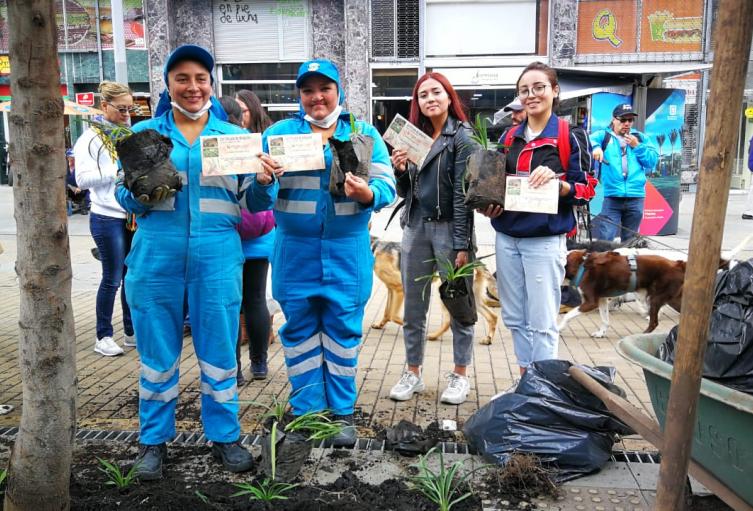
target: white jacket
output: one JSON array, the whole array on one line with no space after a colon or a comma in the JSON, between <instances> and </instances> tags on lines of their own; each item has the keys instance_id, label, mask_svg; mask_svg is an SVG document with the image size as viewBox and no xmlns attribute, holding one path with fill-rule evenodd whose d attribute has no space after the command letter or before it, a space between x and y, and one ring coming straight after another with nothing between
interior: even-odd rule
<instances>
[{"instance_id":1,"label":"white jacket","mask_svg":"<svg viewBox=\"0 0 753 511\"><path fill-rule=\"evenodd\" d=\"M99 215L118 218L125 218L126 214L115 198L115 183L118 170L118 162L112 159L109 153L103 146L103 142L93 129L89 127L79 138L74 147L75 169L75 177L78 188L90 190L91 211Z\"/></svg>"}]
</instances>

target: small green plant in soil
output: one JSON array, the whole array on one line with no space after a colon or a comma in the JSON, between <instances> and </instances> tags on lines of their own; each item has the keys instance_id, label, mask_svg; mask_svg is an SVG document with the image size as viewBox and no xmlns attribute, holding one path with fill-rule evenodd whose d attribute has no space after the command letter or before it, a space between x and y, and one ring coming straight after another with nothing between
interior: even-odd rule
<instances>
[{"instance_id":1,"label":"small green plant in soil","mask_svg":"<svg viewBox=\"0 0 753 511\"><path fill-rule=\"evenodd\" d=\"M481 114L477 114L472 125L473 134L470 135L471 140L475 142L484 150L490 150L497 149L501 145L489 141L488 134L487 120L482 118Z\"/></svg>"},{"instance_id":2,"label":"small green plant in soil","mask_svg":"<svg viewBox=\"0 0 753 511\"><path fill-rule=\"evenodd\" d=\"M427 288L435 278L439 278L441 274L445 275L444 280L448 282L473 276L475 269L484 265L480 260L471 261L457 268L454 263L448 259L444 258L436 258L423 261L425 263L432 262L436 264L438 269L430 274L420 276L415 278L415 282L426 281L422 290L422 299L425 299L425 293Z\"/></svg>"},{"instance_id":3,"label":"small green plant in soil","mask_svg":"<svg viewBox=\"0 0 753 511\"><path fill-rule=\"evenodd\" d=\"M262 481L257 481L253 483L236 483L235 486L241 490L231 495L233 497L248 495L250 500L258 500L268 504L275 500L284 500L289 499L285 494L299 485L280 482L275 481L276 469L276 445L277 427L278 423L275 421L272 426L270 433L271 449L271 477L266 478Z\"/></svg>"},{"instance_id":4,"label":"small green plant in soil","mask_svg":"<svg viewBox=\"0 0 753 511\"><path fill-rule=\"evenodd\" d=\"M137 479L137 475L136 470L139 464L135 464L125 473L121 468L121 467L110 461L101 458L97 458L100 465L99 470L107 476L108 481L104 484L114 486L120 490L130 487Z\"/></svg>"},{"instance_id":5,"label":"small green plant in soil","mask_svg":"<svg viewBox=\"0 0 753 511\"><path fill-rule=\"evenodd\" d=\"M408 479L412 489L421 493L432 502L436 504L438 511L448 511L456 504L472 496L472 492L461 493L463 488L469 488L468 480L474 471L463 471L463 461L457 461L448 467L445 465L442 452L433 448L425 455L419 457L418 464L412 465L418 469L418 474ZM433 455L437 455L439 459L439 469L435 471L428 467L428 460Z\"/></svg>"},{"instance_id":6,"label":"small green plant in soil","mask_svg":"<svg viewBox=\"0 0 753 511\"><path fill-rule=\"evenodd\" d=\"M5 492L5 482L7 478L7 469L2 469L0 472L0 487L2 487L2 490L0 490L0 494L4 494Z\"/></svg>"},{"instance_id":7,"label":"small green plant in soil","mask_svg":"<svg viewBox=\"0 0 753 511\"><path fill-rule=\"evenodd\" d=\"M308 440L316 441L329 439L337 435L343 431L344 424L338 421L334 421L330 419L328 412L310 412L296 417L285 426L284 430L287 432L299 432L308 434Z\"/></svg>"}]
</instances>

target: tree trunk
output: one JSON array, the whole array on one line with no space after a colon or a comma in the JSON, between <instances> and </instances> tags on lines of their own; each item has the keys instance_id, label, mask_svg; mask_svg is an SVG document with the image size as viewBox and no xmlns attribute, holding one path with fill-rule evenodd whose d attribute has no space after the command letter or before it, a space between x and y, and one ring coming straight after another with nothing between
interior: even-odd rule
<instances>
[{"instance_id":1,"label":"tree trunk","mask_svg":"<svg viewBox=\"0 0 753 511\"><path fill-rule=\"evenodd\" d=\"M75 426L76 400L75 339L71 297L71 269L65 200L66 167L64 149L63 103L60 93L54 0L9 0L8 5L8 21L10 46L12 106L9 120L14 177L14 200L17 229L17 271L20 289L19 333L19 361L23 393L22 418L11 456L3 509L28 511L66 510L70 508L69 481Z\"/></svg>"}]
</instances>

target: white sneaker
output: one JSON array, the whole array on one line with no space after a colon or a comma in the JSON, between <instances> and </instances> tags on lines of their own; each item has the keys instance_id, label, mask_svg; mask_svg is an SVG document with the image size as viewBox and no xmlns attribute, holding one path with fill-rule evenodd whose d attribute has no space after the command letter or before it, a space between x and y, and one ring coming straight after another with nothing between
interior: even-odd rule
<instances>
[{"instance_id":1,"label":"white sneaker","mask_svg":"<svg viewBox=\"0 0 753 511\"><path fill-rule=\"evenodd\" d=\"M123 346L128 347L136 347L137 345L135 334L134 335L130 335L124 334L124 339Z\"/></svg>"},{"instance_id":2,"label":"white sneaker","mask_svg":"<svg viewBox=\"0 0 753 511\"><path fill-rule=\"evenodd\" d=\"M398 383L393 386L390 392L390 398L397 401L405 401L411 399L414 393L423 391L425 388L422 378L411 371L406 370L401 377Z\"/></svg>"},{"instance_id":3,"label":"white sneaker","mask_svg":"<svg viewBox=\"0 0 753 511\"><path fill-rule=\"evenodd\" d=\"M95 345L94 351L102 355L107 356L115 356L123 354L124 350L113 340L113 338L108 336L101 339L96 340Z\"/></svg>"},{"instance_id":4,"label":"white sneaker","mask_svg":"<svg viewBox=\"0 0 753 511\"><path fill-rule=\"evenodd\" d=\"M441 396L441 402L449 404L458 405L464 402L467 398L470 388L470 384L467 377L452 372L447 374L448 385Z\"/></svg>"}]
</instances>

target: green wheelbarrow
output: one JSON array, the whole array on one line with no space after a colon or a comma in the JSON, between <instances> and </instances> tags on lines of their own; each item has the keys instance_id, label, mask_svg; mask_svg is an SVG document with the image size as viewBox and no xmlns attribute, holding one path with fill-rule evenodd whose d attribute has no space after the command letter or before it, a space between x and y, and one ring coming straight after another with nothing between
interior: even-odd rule
<instances>
[{"instance_id":1,"label":"green wheelbarrow","mask_svg":"<svg viewBox=\"0 0 753 511\"><path fill-rule=\"evenodd\" d=\"M753 395L746 394L707 380L702 379L691 457L696 464L703 468L749 506L753 506ZM638 365L643 369L651 401L656 415L663 429L665 418L673 367L655 356L667 334L640 334L624 338L618 344L617 350L625 358Z\"/></svg>"}]
</instances>

